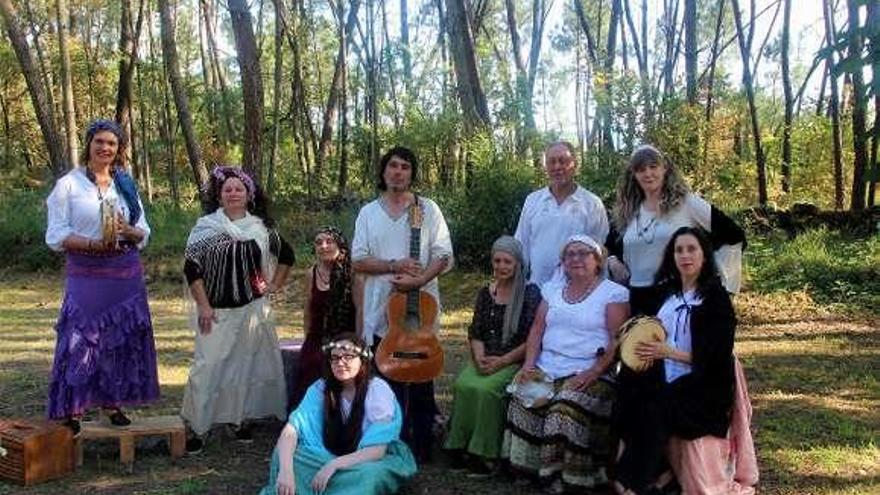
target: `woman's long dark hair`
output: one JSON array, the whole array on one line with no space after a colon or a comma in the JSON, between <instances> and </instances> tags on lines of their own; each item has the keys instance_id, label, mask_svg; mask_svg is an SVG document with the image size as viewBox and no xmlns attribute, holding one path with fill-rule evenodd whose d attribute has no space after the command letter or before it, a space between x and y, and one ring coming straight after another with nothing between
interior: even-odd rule
<instances>
[{"instance_id":1,"label":"woman's long dark hair","mask_svg":"<svg viewBox=\"0 0 880 495\"><path fill-rule=\"evenodd\" d=\"M364 352L359 353L361 363L361 367L355 378L355 393L352 403L350 412L347 418L343 417L342 404L342 384L333 374L330 364L330 358L332 349L325 352L323 371L325 382L323 402L323 430L322 434L325 447L332 453L339 456L348 454L356 450L362 436L362 424L365 413L365 404L370 378L370 360L366 351L368 349L364 340L352 333L344 333L335 337L331 342L349 341Z\"/></svg>"},{"instance_id":2,"label":"woman's long dark hair","mask_svg":"<svg viewBox=\"0 0 880 495\"><path fill-rule=\"evenodd\" d=\"M681 227L675 231L665 249L662 263L655 276L655 284L662 287L671 292L680 294L682 290L682 282L681 275L675 263L675 244L677 239L683 235L692 235L697 239L703 254L703 263L696 285L696 294L701 297L705 294L706 289L714 285L721 284L714 258L714 253L708 233L700 227Z\"/></svg>"},{"instance_id":3,"label":"woman's long dark hair","mask_svg":"<svg viewBox=\"0 0 880 495\"><path fill-rule=\"evenodd\" d=\"M337 227L327 226L319 229L316 235L325 234L332 236L340 252L331 268L329 284L330 294L323 312L324 319L321 323L326 335L334 335L340 332L349 331L354 318L353 292L352 294L353 283L350 250L347 240L342 232Z\"/></svg>"}]
</instances>

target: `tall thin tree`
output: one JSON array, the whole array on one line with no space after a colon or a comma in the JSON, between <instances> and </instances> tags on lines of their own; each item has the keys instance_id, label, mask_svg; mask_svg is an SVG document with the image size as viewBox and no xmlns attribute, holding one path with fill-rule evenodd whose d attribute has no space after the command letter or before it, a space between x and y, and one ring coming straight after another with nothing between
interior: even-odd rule
<instances>
[{"instance_id":1,"label":"tall thin tree","mask_svg":"<svg viewBox=\"0 0 880 495\"><path fill-rule=\"evenodd\" d=\"M169 0L158 0L160 15L160 23L163 52L163 56L176 107L179 124L183 133L188 157L193 174L194 180L199 189L201 202L204 208L208 203L207 190L203 187L208 181L208 171L202 160L202 152L196 136L189 107L189 102L181 75L174 33L175 34L174 21Z\"/></svg>"},{"instance_id":2,"label":"tall thin tree","mask_svg":"<svg viewBox=\"0 0 880 495\"><path fill-rule=\"evenodd\" d=\"M264 99L263 86L259 55L251 16L246 0L228 0L227 5L230 13L241 80L244 112L243 168L259 180L262 176L262 153L263 111Z\"/></svg>"},{"instance_id":3,"label":"tall thin tree","mask_svg":"<svg viewBox=\"0 0 880 495\"><path fill-rule=\"evenodd\" d=\"M22 28L18 13L10 0L0 0L0 9L8 35L20 65L24 74L31 100L49 155L49 161L48 166L56 178L66 173L67 167L62 140L56 129L54 110L47 97L47 90L32 57L25 33Z\"/></svg>"}]
</instances>

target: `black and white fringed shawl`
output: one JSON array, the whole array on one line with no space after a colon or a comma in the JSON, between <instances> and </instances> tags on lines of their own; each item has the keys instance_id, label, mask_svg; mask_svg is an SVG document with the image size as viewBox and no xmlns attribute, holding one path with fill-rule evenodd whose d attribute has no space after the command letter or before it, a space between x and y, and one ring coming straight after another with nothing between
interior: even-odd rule
<instances>
[{"instance_id":1,"label":"black and white fringed shawl","mask_svg":"<svg viewBox=\"0 0 880 495\"><path fill-rule=\"evenodd\" d=\"M267 284L274 274L281 241L276 231L267 229L259 217L248 214L242 219L231 221L219 207L214 213L201 217L189 235L185 252L186 261L198 267L209 301L213 307L237 307L242 306L264 295L267 290Z\"/></svg>"}]
</instances>

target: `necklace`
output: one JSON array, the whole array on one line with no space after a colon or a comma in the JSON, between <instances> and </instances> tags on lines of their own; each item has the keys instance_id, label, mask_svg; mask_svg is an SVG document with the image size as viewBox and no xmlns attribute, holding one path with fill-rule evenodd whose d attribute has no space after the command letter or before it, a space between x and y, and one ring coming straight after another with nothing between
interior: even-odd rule
<instances>
[{"instance_id":1,"label":"necklace","mask_svg":"<svg viewBox=\"0 0 880 495\"><path fill-rule=\"evenodd\" d=\"M656 216L652 216L643 227L640 223L640 219L641 215L639 211L636 216L636 233L637 237L647 244L651 244L654 242L656 234L656 224L657 226Z\"/></svg>"},{"instance_id":2,"label":"necklace","mask_svg":"<svg viewBox=\"0 0 880 495\"><path fill-rule=\"evenodd\" d=\"M315 270L317 275L318 281L320 282L319 287L322 285L328 288L329 284L331 275L330 270L325 271L321 269L321 265L317 265Z\"/></svg>"},{"instance_id":3,"label":"necklace","mask_svg":"<svg viewBox=\"0 0 880 495\"><path fill-rule=\"evenodd\" d=\"M565 302L569 304L578 304L584 301L592 292L598 284L598 278L596 278L586 287L583 293L576 297L570 297L568 294L570 286L570 281L566 283L563 289L562 295Z\"/></svg>"}]
</instances>

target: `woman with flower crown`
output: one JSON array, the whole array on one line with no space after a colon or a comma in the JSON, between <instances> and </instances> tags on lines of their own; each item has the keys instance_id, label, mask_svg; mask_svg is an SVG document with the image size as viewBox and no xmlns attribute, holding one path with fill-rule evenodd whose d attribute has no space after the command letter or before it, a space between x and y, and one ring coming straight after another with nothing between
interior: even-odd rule
<instances>
[{"instance_id":1,"label":"woman with flower crown","mask_svg":"<svg viewBox=\"0 0 880 495\"><path fill-rule=\"evenodd\" d=\"M193 434L187 442L187 450L193 454L202 450L205 436L214 424L229 424L238 440L248 442L253 438L248 420L266 417L285 418L286 390L282 362L268 297L283 286L294 260L293 250L274 228L274 223L268 212L268 202L260 187L248 174L238 167L222 166L214 169L209 180L210 213L200 218L190 233L186 246L184 272L194 304L190 320L196 335L195 356L187 384L181 414Z\"/></svg>"}]
</instances>

